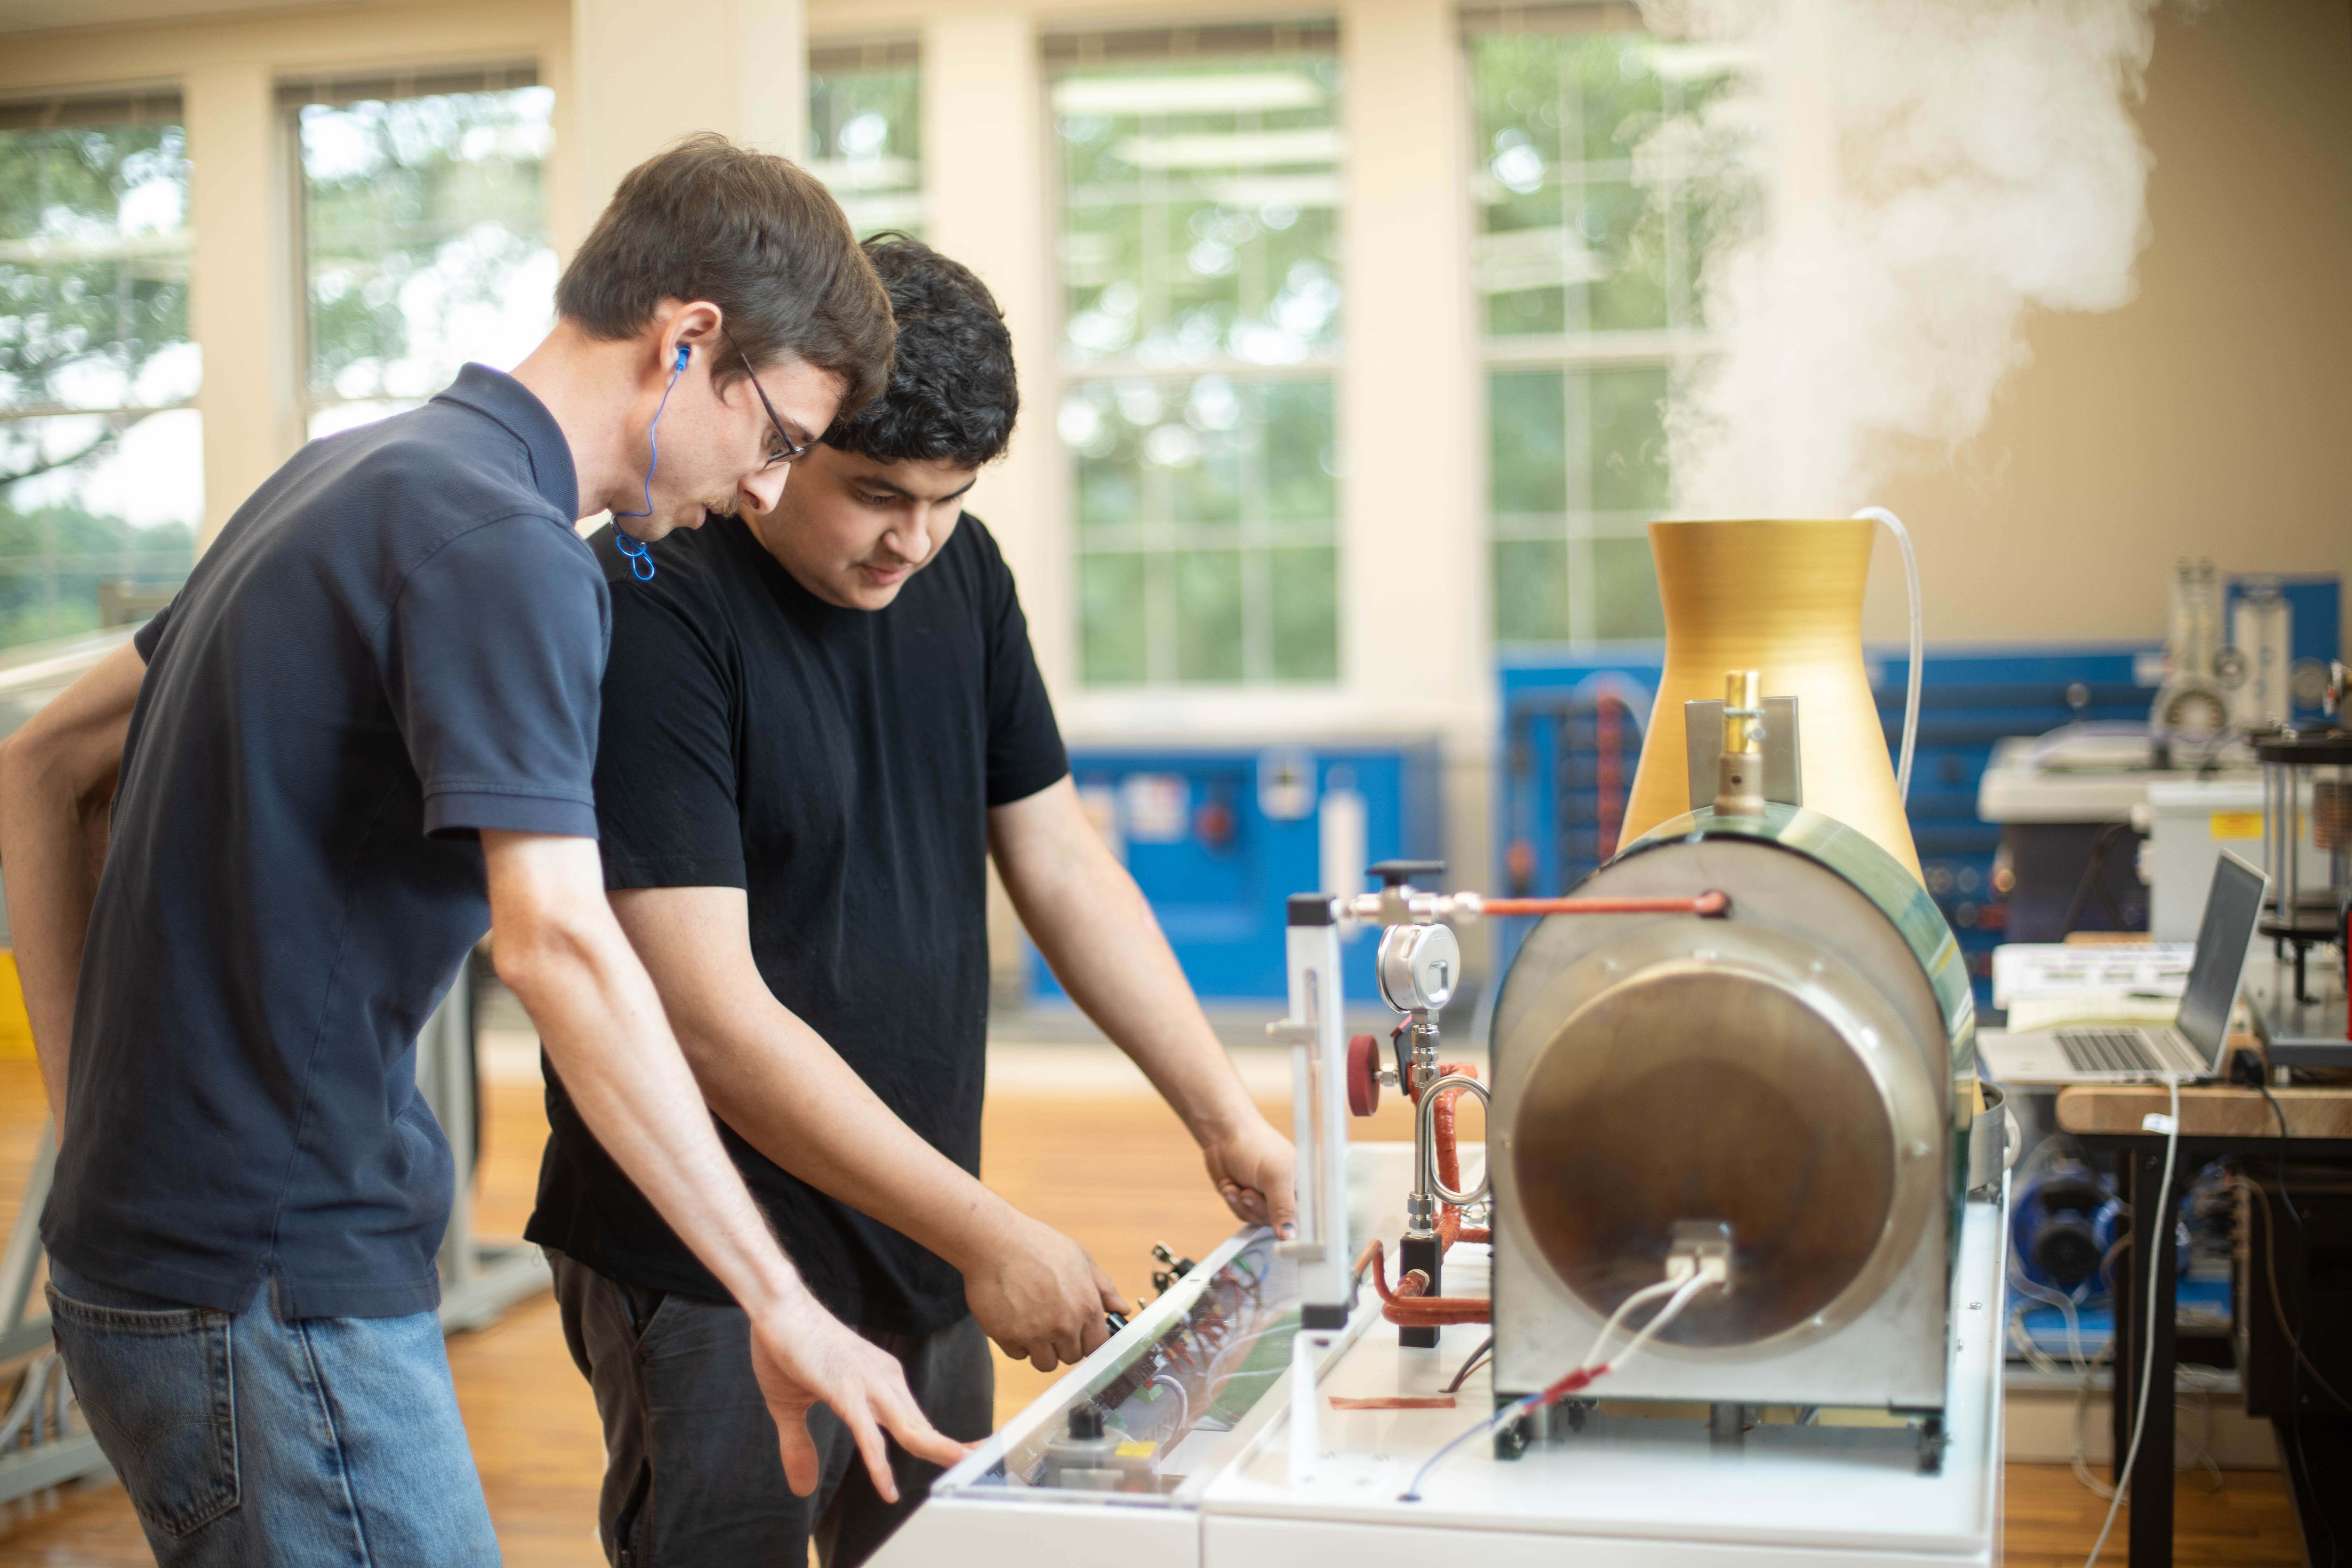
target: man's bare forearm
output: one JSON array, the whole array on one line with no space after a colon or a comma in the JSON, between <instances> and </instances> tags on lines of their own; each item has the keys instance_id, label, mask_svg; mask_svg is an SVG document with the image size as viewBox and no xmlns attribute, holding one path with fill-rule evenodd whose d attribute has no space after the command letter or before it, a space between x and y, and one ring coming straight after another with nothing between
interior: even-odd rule
<instances>
[{"instance_id":1,"label":"man's bare forearm","mask_svg":"<svg viewBox=\"0 0 2352 1568\"><path fill-rule=\"evenodd\" d=\"M696 1082L676 1044L654 987L604 902L595 844L587 840L529 840L523 836L484 832L490 864L495 955L499 972L528 1010L564 1087L603 1147L740 1304L756 1316L806 1297L805 1286L781 1249L720 1142ZM549 847L567 844L577 851L551 853Z\"/></svg>"},{"instance_id":2,"label":"man's bare forearm","mask_svg":"<svg viewBox=\"0 0 2352 1568\"><path fill-rule=\"evenodd\" d=\"M128 724L145 668L133 647L112 653L0 745L0 861L5 876L11 941L54 1124L63 1135L69 1057L80 963L105 856L110 809Z\"/></svg>"},{"instance_id":3,"label":"man's bare forearm","mask_svg":"<svg viewBox=\"0 0 2352 1568\"><path fill-rule=\"evenodd\" d=\"M992 840L1001 874L1026 930L1072 999L1139 1067L1196 1138L1204 1144L1260 1115L1203 1013L1139 889L1090 827L1066 778L1036 796L991 810Z\"/></svg>"},{"instance_id":4,"label":"man's bare forearm","mask_svg":"<svg viewBox=\"0 0 2352 1568\"><path fill-rule=\"evenodd\" d=\"M907 1126L818 1033L773 997L740 934L747 929L741 891L719 887L619 892L613 900L623 927L653 974L685 1054L711 1110L777 1166L913 1240L968 1274L990 1244L1023 1221L1017 1211Z\"/></svg>"}]
</instances>

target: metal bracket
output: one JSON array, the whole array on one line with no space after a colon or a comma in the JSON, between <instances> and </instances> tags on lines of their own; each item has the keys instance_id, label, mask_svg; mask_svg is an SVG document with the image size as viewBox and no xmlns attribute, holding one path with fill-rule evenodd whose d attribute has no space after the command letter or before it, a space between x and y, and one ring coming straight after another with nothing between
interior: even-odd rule
<instances>
[{"instance_id":1,"label":"metal bracket","mask_svg":"<svg viewBox=\"0 0 2352 1568\"><path fill-rule=\"evenodd\" d=\"M1764 777L1762 794L1767 800L1794 806L1802 805L1801 765L1799 741L1798 698L1767 696L1764 700ZM1720 700L1690 700L1684 703L1689 808L1694 811L1714 805L1718 787L1717 760L1722 750L1724 703Z\"/></svg>"}]
</instances>

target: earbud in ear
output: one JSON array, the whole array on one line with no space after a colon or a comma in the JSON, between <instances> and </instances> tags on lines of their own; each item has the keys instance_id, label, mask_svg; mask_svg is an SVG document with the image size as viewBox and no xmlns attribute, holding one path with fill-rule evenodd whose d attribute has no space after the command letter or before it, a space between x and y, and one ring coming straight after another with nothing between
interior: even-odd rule
<instances>
[{"instance_id":1,"label":"earbud in ear","mask_svg":"<svg viewBox=\"0 0 2352 1568\"><path fill-rule=\"evenodd\" d=\"M691 351L688 345L682 343L677 349L674 367L674 371L682 373L689 363Z\"/></svg>"}]
</instances>

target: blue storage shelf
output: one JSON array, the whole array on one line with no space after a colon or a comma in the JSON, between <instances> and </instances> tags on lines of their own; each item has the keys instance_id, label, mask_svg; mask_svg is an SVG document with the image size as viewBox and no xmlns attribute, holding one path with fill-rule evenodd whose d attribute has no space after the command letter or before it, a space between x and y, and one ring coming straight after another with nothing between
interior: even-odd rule
<instances>
[{"instance_id":1,"label":"blue storage shelf","mask_svg":"<svg viewBox=\"0 0 2352 1568\"><path fill-rule=\"evenodd\" d=\"M1072 777L1099 824L1108 826L1197 994L1207 1001L1276 1002L1286 994L1285 912L1287 897L1304 891L1357 892L1364 888L1323 889L1325 818L1338 791L1360 798L1363 827L1360 866L1393 858L1435 858L1443 851L1442 777L1438 744L1432 740L1400 743L1308 742L1272 748L1251 744L1072 748ZM1345 979L1347 996L1359 1006L1373 1000L1373 942L1360 931L1348 945ZM1067 997L1033 947L1027 952L1030 996L1043 1003ZM1269 769L1287 770L1289 787L1269 787Z\"/></svg>"}]
</instances>

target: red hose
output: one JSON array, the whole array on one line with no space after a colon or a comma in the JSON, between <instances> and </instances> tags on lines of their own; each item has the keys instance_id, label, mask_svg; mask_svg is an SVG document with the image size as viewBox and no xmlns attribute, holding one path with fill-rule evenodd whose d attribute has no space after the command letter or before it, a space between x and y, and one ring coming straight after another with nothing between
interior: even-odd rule
<instances>
[{"instance_id":1,"label":"red hose","mask_svg":"<svg viewBox=\"0 0 2352 1568\"><path fill-rule=\"evenodd\" d=\"M1444 1185L1450 1190L1461 1191L1456 1128L1456 1102L1466 1090L1458 1089L1443 1091L1433 1112L1433 1131L1437 1173ZM1441 1211L1439 1229L1443 1248L1447 1250L1462 1237L1461 1208L1453 1205L1444 1205ZM1438 1066L1439 1078L1456 1075L1477 1079L1476 1066L1466 1063L1445 1063ZM1421 1094L1415 1089L1413 1099L1417 1104ZM1473 1240L1485 1240L1483 1232Z\"/></svg>"},{"instance_id":2,"label":"red hose","mask_svg":"<svg viewBox=\"0 0 2352 1568\"><path fill-rule=\"evenodd\" d=\"M1430 1281L1419 1269L1409 1271L1392 1292L1385 1279L1383 1244L1375 1237L1357 1259L1354 1272L1360 1276L1369 1270L1383 1305L1383 1318L1398 1325L1422 1327L1490 1321L1492 1311L1490 1298L1424 1296ZM1461 1190L1454 1104L1466 1089L1442 1090L1432 1114L1433 1148L1439 1179L1449 1190ZM1438 1226L1442 1254L1458 1241L1484 1243L1491 1239L1488 1228L1463 1226L1459 1206L1443 1205ZM1438 1067L1438 1076L1479 1077L1474 1064L1445 1062ZM1415 1089L1413 1099L1417 1104L1422 1091Z\"/></svg>"},{"instance_id":3,"label":"red hose","mask_svg":"<svg viewBox=\"0 0 2352 1568\"><path fill-rule=\"evenodd\" d=\"M1499 898L1482 900L1481 913L1487 916L1540 916L1559 914L1692 913L1704 917L1719 917L1728 912L1730 902L1727 893L1711 889L1693 898Z\"/></svg>"}]
</instances>

